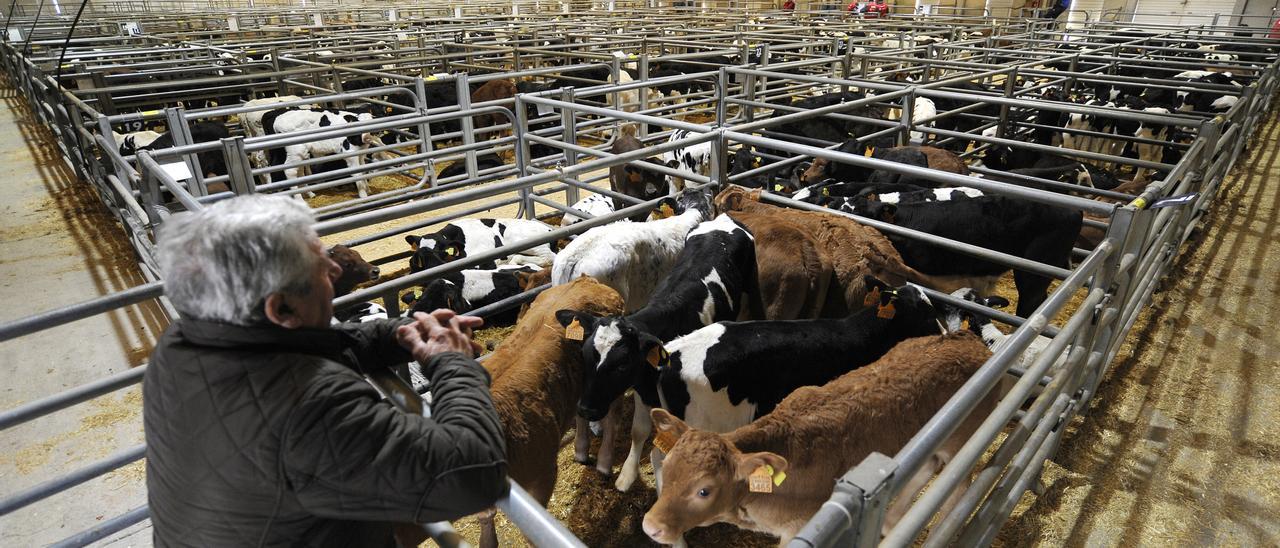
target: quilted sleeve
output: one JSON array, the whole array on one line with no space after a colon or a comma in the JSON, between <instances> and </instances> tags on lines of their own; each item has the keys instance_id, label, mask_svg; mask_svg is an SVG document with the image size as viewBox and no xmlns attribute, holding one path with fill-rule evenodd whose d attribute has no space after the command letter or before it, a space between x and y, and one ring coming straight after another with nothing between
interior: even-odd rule
<instances>
[{"instance_id":1,"label":"quilted sleeve","mask_svg":"<svg viewBox=\"0 0 1280 548\"><path fill-rule=\"evenodd\" d=\"M357 362L363 366L375 365L382 367L389 367L413 361L412 354L398 344L395 333L397 328L413 322L411 318L396 318L398 319L378 320L360 323L347 322L338 324L332 327L347 334L354 342L351 350L357 355Z\"/></svg>"},{"instance_id":2,"label":"quilted sleeve","mask_svg":"<svg viewBox=\"0 0 1280 548\"><path fill-rule=\"evenodd\" d=\"M358 376L336 375L319 380L293 413L284 441L284 471L301 505L318 516L346 519L418 523L454 519L488 508L507 491L504 433L488 392L489 374L476 362L459 354L448 353L436 356L423 368L433 387L432 418L410 415L395 410Z\"/></svg>"}]
</instances>

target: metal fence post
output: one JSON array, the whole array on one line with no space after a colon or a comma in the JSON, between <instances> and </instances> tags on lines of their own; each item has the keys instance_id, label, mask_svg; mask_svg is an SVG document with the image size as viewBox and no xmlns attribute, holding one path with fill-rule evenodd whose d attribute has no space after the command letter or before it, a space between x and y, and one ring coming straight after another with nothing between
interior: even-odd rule
<instances>
[{"instance_id":1,"label":"metal fence post","mask_svg":"<svg viewBox=\"0 0 1280 548\"><path fill-rule=\"evenodd\" d=\"M572 145L577 145L576 113L568 108L562 108L561 113L562 140ZM577 187L572 185L566 185L566 205L576 204L579 200L579 191ZM577 152L570 148L563 150L564 157L563 165L570 166L577 164ZM560 99L566 103L574 103L575 89L572 85L562 90Z\"/></svg>"},{"instance_id":2,"label":"metal fence post","mask_svg":"<svg viewBox=\"0 0 1280 548\"><path fill-rule=\"evenodd\" d=\"M169 131L175 147L193 144L193 140L188 122L185 118L185 107L179 106L164 109L164 113ZM187 154L182 159L187 166L192 176L188 185L189 191L196 197L208 195L203 179L203 174L197 154Z\"/></svg>"},{"instance_id":3,"label":"metal fence post","mask_svg":"<svg viewBox=\"0 0 1280 548\"><path fill-rule=\"evenodd\" d=\"M461 72L456 74L456 82L457 104L460 110L467 111L471 109L470 92L467 73ZM459 119L463 144L468 146L475 143L475 136L474 119L472 115L464 115ZM472 179L478 177L478 172L476 152L473 148L465 152L465 164L468 177Z\"/></svg>"},{"instance_id":4,"label":"metal fence post","mask_svg":"<svg viewBox=\"0 0 1280 548\"><path fill-rule=\"evenodd\" d=\"M229 188L237 195L244 195L255 192L256 185L252 172L252 165L246 152L243 135L221 139L222 149L228 170Z\"/></svg>"}]
</instances>

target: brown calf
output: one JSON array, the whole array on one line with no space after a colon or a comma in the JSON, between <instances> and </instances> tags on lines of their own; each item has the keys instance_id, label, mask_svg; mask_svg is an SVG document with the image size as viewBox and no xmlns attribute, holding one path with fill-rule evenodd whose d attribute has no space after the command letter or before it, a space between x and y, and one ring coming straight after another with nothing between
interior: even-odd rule
<instances>
[{"instance_id":1,"label":"brown calf","mask_svg":"<svg viewBox=\"0 0 1280 548\"><path fill-rule=\"evenodd\" d=\"M610 188L615 192L643 200L650 200L667 193L668 187L664 175L638 167L639 161L634 161L629 163L610 167ZM622 126L620 134L610 149L611 154L620 154L640 149L644 146L636 137L637 125L629 123ZM631 205L619 199L613 198L615 212ZM646 218L648 213L642 212L628 218L634 222L643 222ZM644 161L659 163L654 159L646 159Z\"/></svg>"},{"instance_id":2,"label":"brown calf","mask_svg":"<svg viewBox=\"0 0 1280 548\"><path fill-rule=\"evenodd\" d=\"M474 105L479 103L513 98L516 94L516 85L511 80L501 79L488 81L471 94L470 103ZM482 114L474 117L474 126L476 130L505 123L509 121L506 117L498 114ZM501 136L500 132L490 134L489 138L497 138Z\"/></svg>"},{"instance_id":3,"label":"brown calf","mask_svg":"<svg viewBox=\"0 0 1280 548\"><path fill-rule=\"evenodd\" d=\"M617 315L623 312L623 301L617 292L585 275L565 285L549 288L535 299L512 333L483 364L492 376L491 391L493 402L504 428L510 477L530 493L544 507L551 497L557 478L556 460L561 438L575 418L577 403L582 394L584 377L581 342L565 338L565 329L556 318L556 312L563 309L586 310L595 315ZM482 532L480 545L485 547L497 546L491 512L487 518L481 518ZM585 420L579 420L579 443L587 439Z\"/></svg>"},{"instance_id":4,"label":"brown calf","mask_svg":"<svg viewBox=\"0 0 1280 548\"><path fill-rule=\"evenodd\" d=\"M380 271L378 267L364 260L358 252L344 245L338 244L329 248L328 256L342 268L342 274L333 282L334 296L338 297L348 294L359 284L378 279L380 275Z\"/></svg>"},{"instance_id":5,"label":"brown calf","mask_svg":"<svg viewBox=\"0 0 1280 548\"><path fill-rule=\"evenodd\" d=\"M770 414L725 435L695 430L660 408L651 412L658 434L677 437L663 464L661 494L642 522L644 530L655 542L672 543L690 528L720 521L778 536L784 546L831 495L836 480L874 451L893 456L937 411L992 354L979 337L967 331L947 335L907 339L876 362L846 374L821 387L804 387L792 393ZM993 391L907 484L885 517L886 530L896 522L919 489L948 461L994 407L997 391ZM768 493L749 492L748 478L765 464L787 476Z\"/></svg>"}]
</instances>

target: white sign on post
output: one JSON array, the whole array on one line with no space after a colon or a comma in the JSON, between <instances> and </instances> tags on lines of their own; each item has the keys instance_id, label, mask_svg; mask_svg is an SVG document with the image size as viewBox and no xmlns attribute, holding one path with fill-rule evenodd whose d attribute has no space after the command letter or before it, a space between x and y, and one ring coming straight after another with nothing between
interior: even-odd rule
<instances>
[{"instance_id":1,"label":"white sign on post","mask_svg":"<svg viewBox=\"0 0 1280 548\"><path fill-rule=\"evenodd\" d=\"M21 29L15 28L8 28L8 35L9 41L14 42L18 42L23 40L22 35Z\"/></svg>"},{"instance_id":2,"label":"white sign on post","mask_svg":"<svg viewBox=\"0 0 1280 548\"><path fill-rule=\"evenodd\" d=\"M313 16L313 24L316 26L324 26L323 19L323 15L320 13L314 13Z\"/></svg>"},{"instance_id":3,"label":"white sign on post","mask_svg":"<svg viewBox=\"0 0 1280 548\"><path fill-rule=\"evenodd\" d=\"M454 17L456 18L460 18L463 16L462 13L462 7L460 6L455 6L454 9Z\"/></svg>"},{"instance_id":4,"label":"white sign on post","mask_svg":"<svg viewBox=\"0 0 1280 548\"><path fill-rule=\"evenodd\" d=\"M233 16L228 18L228 22L229 30L233 32L240 31L238 21L238 17Z\"/></svg>"},{"instance_id":5,"label":"white sign on post","mask_svg":"<svg viewBox=\"0 0 1280 548\"><path fill-rule=\"evenodd\" d=\"M397 13L395 9L389 9L386 14L387 16L387 21L397 21Z\"/></svg>"},{"instance_id":6,"label":"white sign on post","mask_svg":"<svg viewBox=\"0 0 1280 548\"><path fill-rule=\"evenodd\" d=\"M552 106L540 103L536 105L537 112L539 116L545 116L551 114L554 110Z\"/></svg>"},{"instance_id":7,"label":"white sign on post","mask_svg":"<svg viewBox=\"0 0 1280 548\"><path fill-rule=\"evenodd\" d=\"M173 163L161 164L160 166L164 172L176 181L181 181L192 178L192 174L189 168L185 162L177 162Z\"/></svg>"},{"instance_id":8,"label":"white sign on post","mask_svg":"<svg viewBox=\"0 0 1280 548\"><path fill-rule=\"evenodd\" d=\"M140 35L141 31L137 22L127 22L122 24L122 32L127 35L132 36Z\"/></svg>"}]
</instances>

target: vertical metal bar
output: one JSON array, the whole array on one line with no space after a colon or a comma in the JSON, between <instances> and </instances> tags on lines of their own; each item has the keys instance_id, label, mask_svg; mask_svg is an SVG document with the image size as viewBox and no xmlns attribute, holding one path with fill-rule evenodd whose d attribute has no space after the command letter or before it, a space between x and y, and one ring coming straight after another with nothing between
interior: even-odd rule
<instances>
[{"instance_id":1,"label":"vertical metal bar","mask_svg":"<svg viewBox=\"0 0 1280 548\"><path fill-rule=\"evenodd\" d=\"M456 76L457 105L462 111L470 110L471 106L468 76L465 72L458 72ZM471 145L475 143L474 116L468 115L459 119L461 130L463 145ZM473 179L478 177L478 169L475 149L469 149L465 154L465 162L468 178Z\"/></svg>"},{"instance_id":2,"label":"vertical metal bar","mask_svg":"<svg viewBox=\"0 0 1280 548\"><path fill-rule=\"evenodd\" d=\"M561 108L562 141L577 146L576 117L575 112L569 108ZM579 192L577 187L570 185L566 185L565 198L568 205L576 204L579 200ZM564 165L571 166L577 164L577 152L571 148L567 148L563 151L564 157ZM571 86L563 89L561 93L561 100L566 103L574 103L575 88Z\"/></svg>"}]
</instances>

